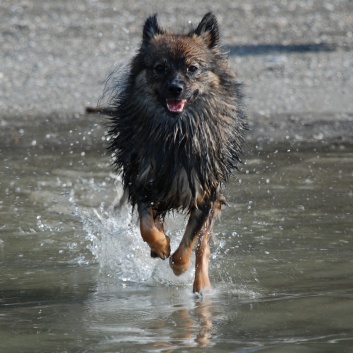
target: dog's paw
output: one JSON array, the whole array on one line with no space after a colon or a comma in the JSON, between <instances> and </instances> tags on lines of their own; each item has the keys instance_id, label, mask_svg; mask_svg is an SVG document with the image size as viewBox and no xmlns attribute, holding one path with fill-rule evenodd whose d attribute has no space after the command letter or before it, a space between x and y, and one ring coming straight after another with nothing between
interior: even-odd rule
<instances>
[{"instance_id":1,"label":"dog's paw","mask_svg":"<svg viewBox=\"0 0 353 353\"><path fill-rule=\"evenodd\" d=\"M198 294L202 294L200 295L207 293L211 291L211 284L209 279L208 274L200 275L196 274L193 286L193 293Z\"/></svg>"},{"instance_id":2,"label":"dog's paw","mask_svg":"<svg viewBox=\"0 0 353 353\"><path fill-rule=\"evenodd\" d=\"M152 258L156 258L158 257L164 260L168 258L170 255L171 250L170 245L170 240L168 236L166 236L164 237L166 238L161 241L153 243L149 243L149 245L151 249L151 256Z\"/></svg>"},{"instance_id":3,"label":"dog's paw","mask_svg":"<svg viewBox=\"0 0 353 353\"><path fill-rule=\"evenodd\" d=\"M183 260L175 254L173 254L171 258L170 256L170 266L172 269L174 273L174 274L178 276L187 271L188 268L190 267L191 263L189 259L185 262L183 262Z\"/></svg>"}]
</instances>

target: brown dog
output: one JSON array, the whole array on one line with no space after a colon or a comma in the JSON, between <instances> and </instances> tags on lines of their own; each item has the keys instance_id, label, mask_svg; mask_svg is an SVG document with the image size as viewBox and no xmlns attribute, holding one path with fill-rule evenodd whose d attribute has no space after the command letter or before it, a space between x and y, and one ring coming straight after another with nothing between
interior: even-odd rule
<instances>
[{"instance_id":1,"label":"brown dog","mask_svg":"<svg viewBox=\"0 0 353 353\"><path fill-rule=\"evenodd\" d=\"M156 15L148 18L144 24L142 44L138 52L109 90L111 107L110 149L117 171L122 174L124 188L133 207L137 206L140 220L140 229L143 240L151 247L151 256L165 259L170 256L170 242L164 231L163 222L165 215L172 210L186 210L190 216L182 241L170 259L170 264L175 274L180 275L190 267L190 255L196 241L196 269L193 292L201 292L210 287L208 265L210 253L209 239L214 220L225 201L221 189L238 163L246 125L242 102L241 87L229 70L226 57L221 51L219 43L219 32L217 20L212 13L207 13L196 28L185 34L168 33L158 25Z\"/></svg>"}]
</instances>

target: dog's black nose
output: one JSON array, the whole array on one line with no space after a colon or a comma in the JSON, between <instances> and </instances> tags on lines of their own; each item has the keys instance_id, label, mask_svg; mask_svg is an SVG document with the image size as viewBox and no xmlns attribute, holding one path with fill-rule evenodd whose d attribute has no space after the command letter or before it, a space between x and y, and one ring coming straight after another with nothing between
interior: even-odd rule
<instances>
[{"instance_id":1,"label":"dog's black nose","mask_svg":"<svg viewBox=\"0 0 353 353\"><path fill-rule=\"evenodd\" d=\"M180 96L184 89L184 86L182 82L180 81L172 81L168 87L168 91L171 96L176 97Z\"/></svg>"}]
</instances>

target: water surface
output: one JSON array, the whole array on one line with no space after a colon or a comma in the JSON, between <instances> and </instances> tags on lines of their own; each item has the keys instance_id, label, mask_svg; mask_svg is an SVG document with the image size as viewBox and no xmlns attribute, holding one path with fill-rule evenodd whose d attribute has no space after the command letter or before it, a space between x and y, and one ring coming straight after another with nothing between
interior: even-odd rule
<instances>
[{"instance_id":1,"label":"water surface","mask_svg":"<svg viewBox=\"0 0 353 353\"><path fill-rule=\"evenodd\" d=\"M333 146L320 149L316 146L293 148L286 146L268 146L263 150L254 148L245 158L246 162L227 188L228 204L214 228L210 274L213 291L203 297L192 295L193 270L178 278L173 275L166 262L150 258L148 248L139 236L135 216L127 207L115 213L112 206L121 190L119 180L113 175L101 141L87 142L87 136L71 130L49 133L27 126L20 134L19 140L7 135L1 146L0 199L0 352L28 352L321 352L353 352L353 147ZM167 218L167 228L175 250L185 225L185 216Z\"/></svg>"}]
</instances>

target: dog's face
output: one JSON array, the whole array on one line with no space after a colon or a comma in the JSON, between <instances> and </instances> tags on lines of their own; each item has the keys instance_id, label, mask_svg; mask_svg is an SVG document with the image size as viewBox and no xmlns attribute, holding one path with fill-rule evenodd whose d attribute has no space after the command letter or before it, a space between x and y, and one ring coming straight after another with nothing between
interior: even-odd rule
<instances>
[{"instance_id":1,"label":"dog's face","mask_svg":"<svg viewBox=\"0 0 353 353\"><path fill-rule=\"evenodd\" d=\"M217 23L214 15L206 15L196 29L187 34L182 35L164 32L158 25L155 16L147 19L144 27L142 49L145 72L145 77L151 94L155 97L154 104L160 104L168 114L175 115L180 115L201 97L206 97L219 87L219 78L214 72L214 66L220 62L215 58L219 52L219 36Z\"/></svg>"}]
</instances>

